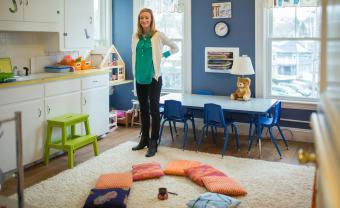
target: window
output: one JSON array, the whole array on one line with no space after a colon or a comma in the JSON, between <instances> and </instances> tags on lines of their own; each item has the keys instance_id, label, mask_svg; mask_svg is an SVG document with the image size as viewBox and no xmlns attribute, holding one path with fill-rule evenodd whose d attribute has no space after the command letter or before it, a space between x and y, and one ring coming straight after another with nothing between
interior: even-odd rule
<instances>
[{"instance_id":1,"label":"window","mask_svg":"<svg viewBox=\"0 0 340 208\"><path fill-rule=\"evenodd\" d=\"M111 45L111 16L112 10L111 12L112 7L110 2L112 2L109 0L94 0L94 21L93 19L94 25L94 36L95 48L106 48Z\"/></svg>"},{"instance_id":2,"label":"window","mask_svg":"<svg viewBox=\"0 0 340 208\"><path fill-rule=\"evenodd\" d=\"M163 61L161 67L162 76L163 80L163 84L162 91L169 92L178 92L185 91L184 80L188 80L185 77L187 76L183 69L186 68L186 63L190 59L186 59L183 50L187 43L184 38L187 29L191 27L185 27L186 22L186 18L185 14L186 10L186 6L190 2L183 0L139 0L139 4L136 6L134 3L135 9L135 16L134 21L137 21L137 16L141 8L150 8L154 12L156 28L160 31L164 33L172 40L176 43L179 49L179 52L171 56ZM166 48L163 50L167 50ZM191 80L191 74L190 77Z\"/></svg>"},{"instance_id":3,"label":"window","mask_svg":"<svg viewBox=\"0 0 340 208\"><path fill-rule=\"evenodd\" d=\"M264 24L262 28L264 36L264 47L262 51L263 56L263 67L265 70L262 76L266 83L263 87L263 95L266 97L273 97L286 100L301 101L313 101L319 98L319 76L320 58L321 8L315 4L304 5L300 3L297 5L276 5L274 0L270 0L270 5L264 12Z\"/></svg>"}]
</instances>

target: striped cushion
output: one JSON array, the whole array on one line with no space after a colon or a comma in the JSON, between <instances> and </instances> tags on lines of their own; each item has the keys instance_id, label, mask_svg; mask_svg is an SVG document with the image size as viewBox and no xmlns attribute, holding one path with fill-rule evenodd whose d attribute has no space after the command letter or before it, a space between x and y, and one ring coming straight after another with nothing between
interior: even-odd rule
<instances>
[{"instance_id":1,"label":"striped cushion","mask_svg":"<svg viewBox=\"0 0 340 208\"><path fill-rule=\"evenodd\" d=\"M196 167L200 165L201 163L197 161L181 160L174 160L170 162L169 162L167 166L164 171L164 173L170 175L174 175L185 176L185 172L184 170L192 167Z\"/></svg>"},{"instance_id":2,"label":"striped cushion","mask_svg":"<svg viewBox=\"0 0 340 208\"><path fill-rule=\"evenodd\" d=\"M246 190L241 186L240 187L239 183L230 177L226 176L209 176L205 177L201 177L203 182L205 187L211 192L228 195L233 196L243 196L247 194Z\"/></svg>"},{"instance_id":3,"label":"striped cushion","mask_svg":"<svg viewBox=\"0 0 340 208\"><path fill-rule=\"evenodd\" d=\"M202 179L202 177L209 176L225 176L225 174L209 165L200 165L200 166L189 168L185 170L186 175L194 182L199 185L202 186L204 186Z\"/></svg>"},{"instance_id":4,"label":"striped cushion","mask_svg":"<svg viewBox=\"0 0 340 208\"><path fill-rule=\"evenodd\" d=\"M96 189L118 188L130 188L132 185L132 174L130 173L108 173L110 174L105 174L101 175L97 181L96 185Z\"/></svg>"},{"instance_id":5,"label":"striped cushion","mask_svg":"<svg viewBox=\"0 0 340 208\"><path fill-rule=\"evenodd\" d=\"M147 179L158 178L164 175L164 173L162 169L160 164L156 162L152 162L150 163L146 163L135 165L132 166L132 169L133 181L145 180Z\"/></svg>"}]
</instances>

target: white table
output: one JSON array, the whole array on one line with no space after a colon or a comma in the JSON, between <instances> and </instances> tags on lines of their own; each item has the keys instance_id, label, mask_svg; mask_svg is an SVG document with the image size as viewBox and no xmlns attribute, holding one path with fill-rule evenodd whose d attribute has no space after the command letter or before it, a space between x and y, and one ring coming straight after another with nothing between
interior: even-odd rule
<instances>
[{"instance_id":1,"label":"white table","mask_svg":"<svg viewBox=\"0 0 340 208\"><path fill-rule=\"evenodd\" d=\"M252 98L247 101L243 101L231 100L229 96L205 95L192 94L180 93L170 93L160 97L160 104L163 105L165 100L176 100L181 102L183 106L188 108L199 109L203 109L205 103L212 103L217 104L221 106L223 110L231 112L243 113L248 114L252 116L259 116L267 113L271 108L278 100L272 99L256 98ZM256 135L259 140L259 151L261 157L261 140L260 135ZM260 125L256 125L258 126L257 132L260 132Z\"/></svg>"}]
</instances>

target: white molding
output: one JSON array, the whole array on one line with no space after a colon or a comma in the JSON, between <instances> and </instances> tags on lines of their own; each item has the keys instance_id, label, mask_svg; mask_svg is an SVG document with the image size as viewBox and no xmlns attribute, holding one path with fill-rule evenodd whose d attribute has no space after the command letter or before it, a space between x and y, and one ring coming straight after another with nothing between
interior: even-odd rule
<instances>
[{"instance_id":1,"label":"white molding","mask_svg":"<svg viewBox=\"0 0 340 208\"><path fill-rule=\"evenodd\" d=\"M183 50L183 60L184 58L182 73L182 85L184 93L191 93L192 89L192 54L191 33L191 1L184 1L184 9L185 7L184 14L184 36L183 41L184 39Z\"/></svg>"},{"instance_id":2,"label":"white molding","mask_svg":"<svg viewBox=\"0 0 340 208\"><path fill-rule=\"evenodd\" d=\"M255 53L255 96L258 98L264 98L265 96L265 84L264 79L266 68L265 70L266 63L265 65L264 51L265 53L264 42L264 23L263 25L264 18L263 5L263 1L261 0L255 0Z\"/></svg>"}]
</instances>

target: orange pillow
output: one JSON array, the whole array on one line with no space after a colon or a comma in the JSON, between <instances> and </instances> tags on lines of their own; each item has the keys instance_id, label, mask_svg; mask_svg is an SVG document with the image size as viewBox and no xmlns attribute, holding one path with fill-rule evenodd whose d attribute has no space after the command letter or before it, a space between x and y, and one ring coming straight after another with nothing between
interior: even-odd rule
<instances>
[{"instance_id":1,"label":"orange pillow","mask_svg":"<svg viewBox=\"0 0 340 208\"><path fill-rule=\"evenodd\" d=\"M243 196L247 194L246 190L241 186L240 187L239 183L230 177L226 176L205 176L207 177L202 177L202 181L203 181L205 187L211 192L227 195L232 196Z\"/></svg>"},{"instance_id":2,"label":"orange pillow","mask_svg":"<svg viewBox=\"0 0 340 208\"><path fill-rule=\"evenodd\" d=\"M132 168L133 181L145 180L147 179L158 178L164 175L164 173L162 169L160 164L156 162L153 162L149 163L144 163L136 165L133 165Z\"/></svg>"},{"instance_id":3,"label":"orange pillow","mask_svg":"<svg viewBox=\"0 0 340 208\"><path fill-rule=\"evenodd\" d=\"M174 160L170 162L169 162L167 166L164 171L164 173L170 175L174 175L185 176L185 172L184 170L192 167L196 167L200 165L202 163L197 161L181 160Z\"/></svg>"},{"instance_id":4,"label":"orange pillow","mask_svg":"<svg viewBox=\"0 0 340 208\"><path fill-rule=\"evenodd\" d=\"M96 186L97 189L119 188L130 188L132 185L132 174L130 173L108 173L110 174L105 174L101 175L97 181Z\"/></svg>"},{"instance_id":5,"label":"orange pillow","mask_svg":"<svg viewBox=\"0 0 340 208\"><path fill-rule=\"evenodd\" d=\"M194 182L199 185L202 186L204 186L202 179L202 177L207 176L225 176L225 174L209 165L200 165L200 166L189 168L185 170L186 175Z\"/></svg>"}]
</instances>

